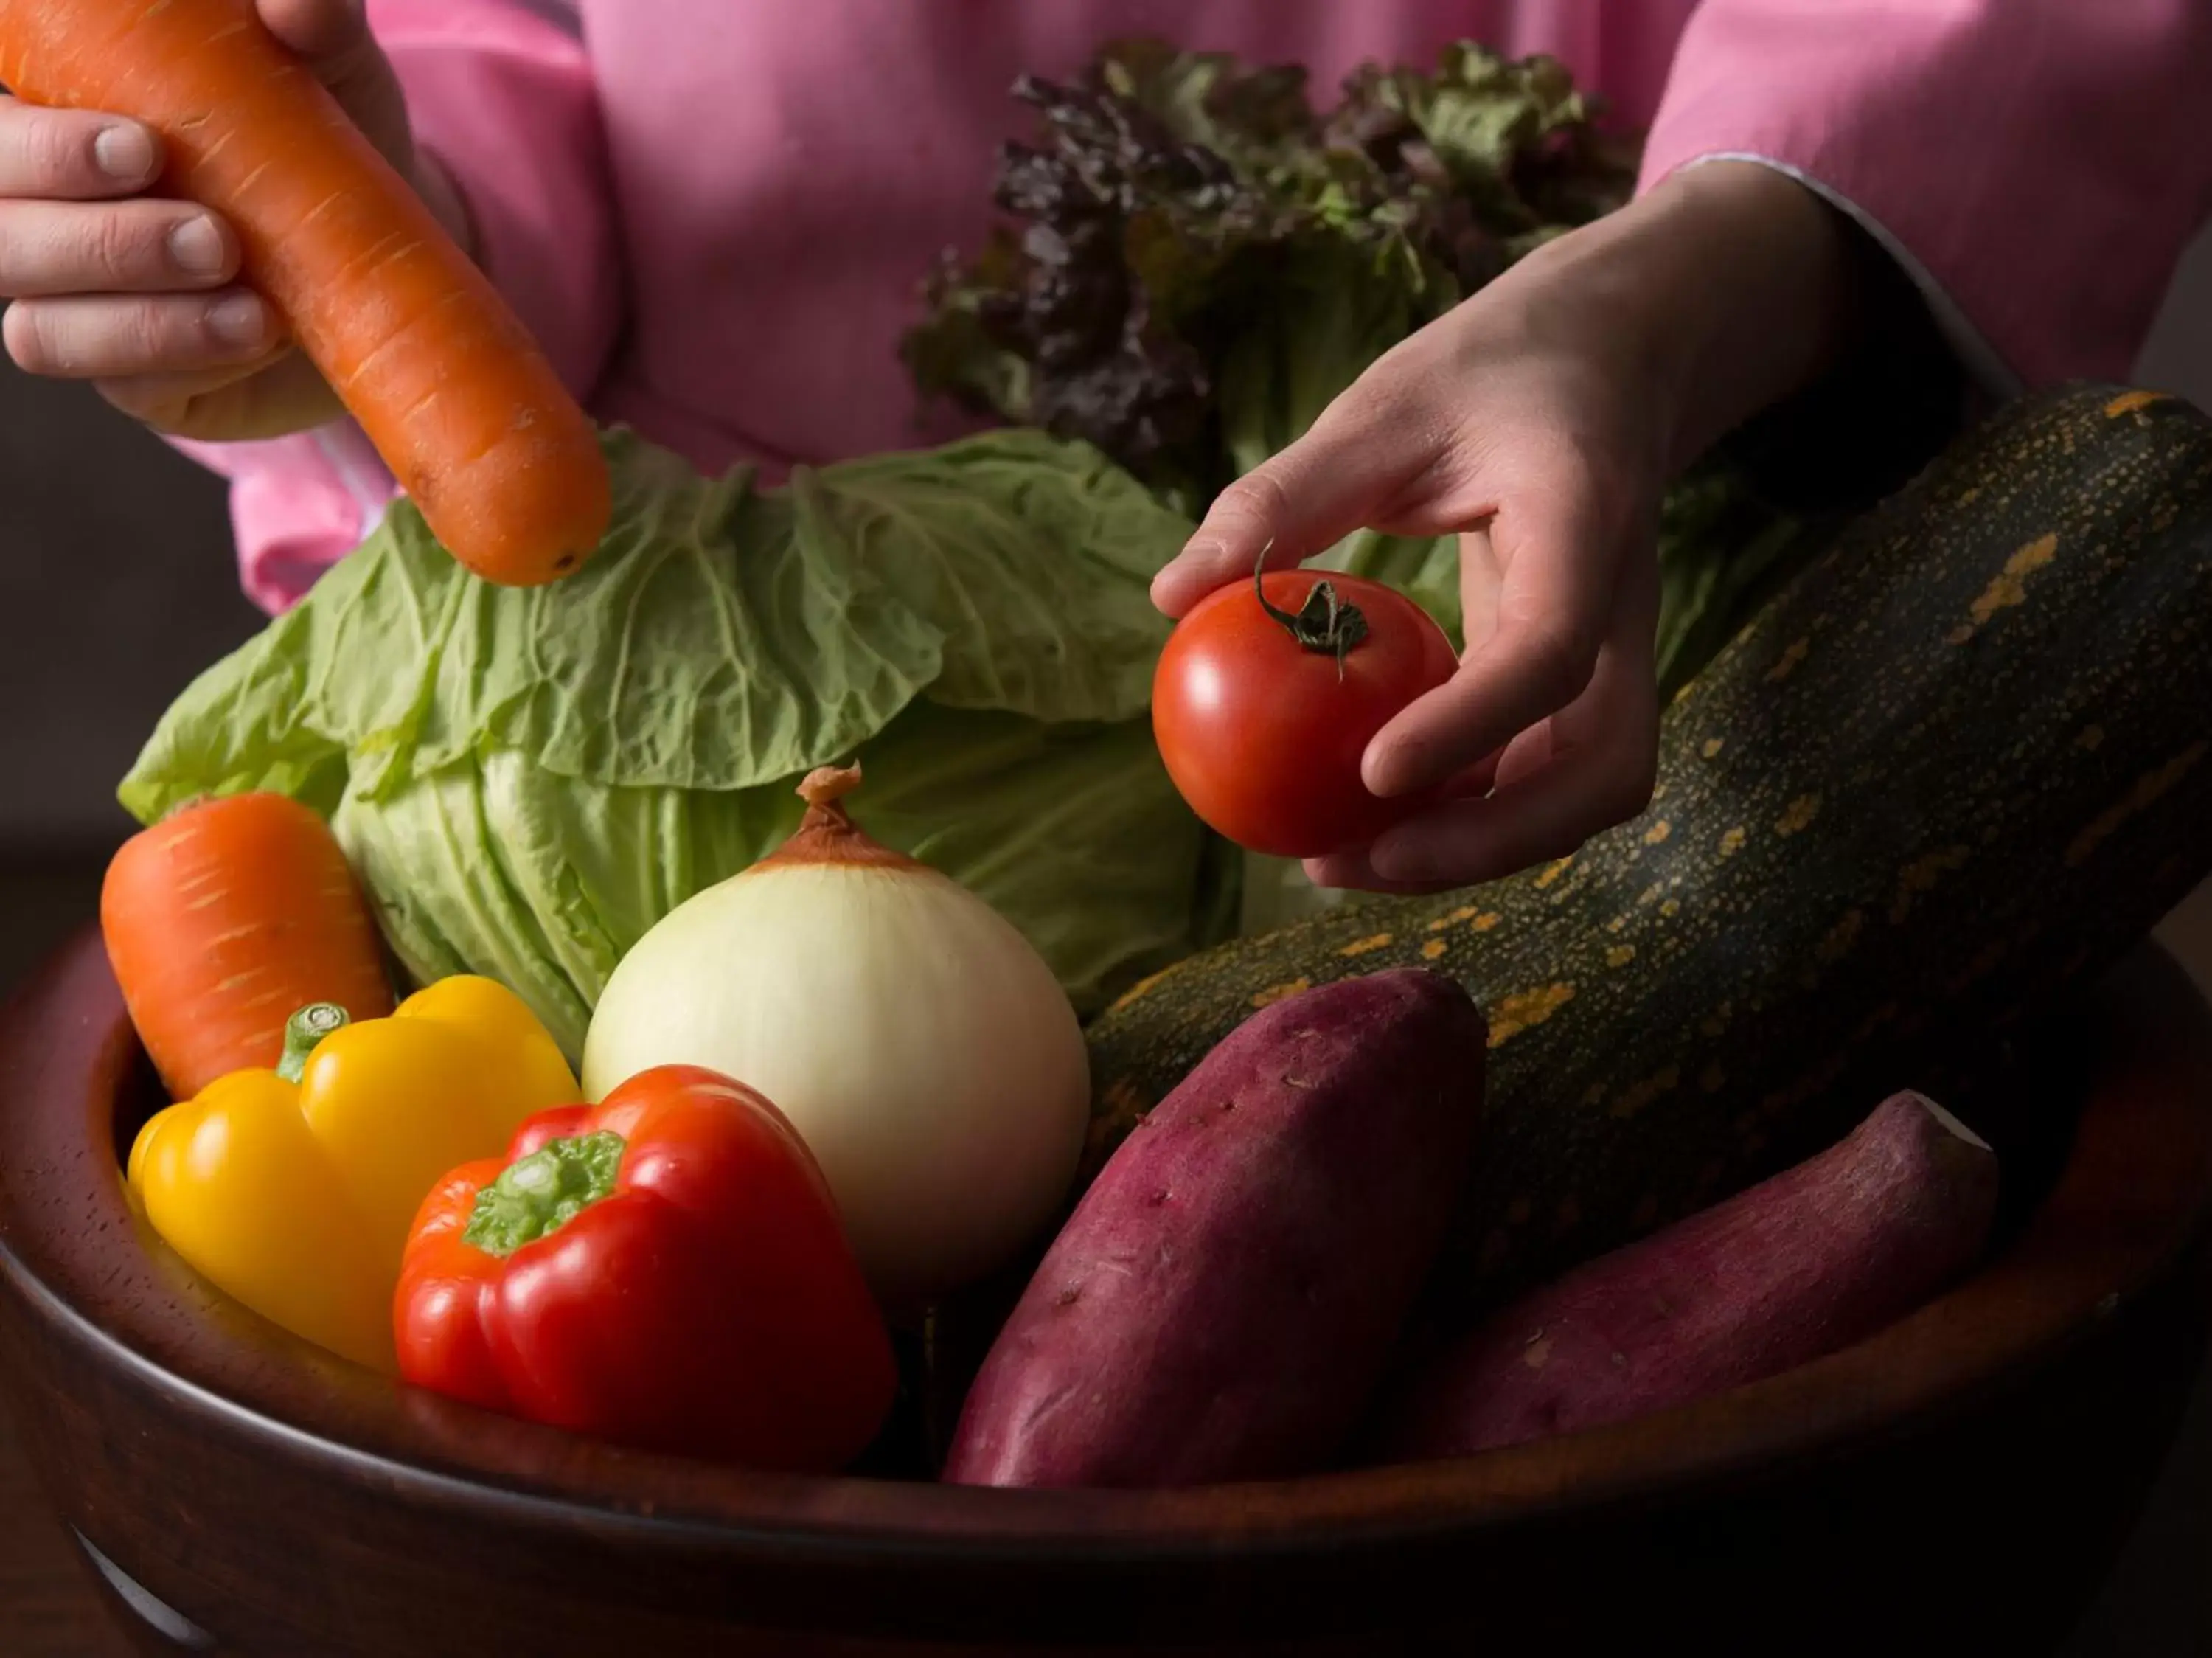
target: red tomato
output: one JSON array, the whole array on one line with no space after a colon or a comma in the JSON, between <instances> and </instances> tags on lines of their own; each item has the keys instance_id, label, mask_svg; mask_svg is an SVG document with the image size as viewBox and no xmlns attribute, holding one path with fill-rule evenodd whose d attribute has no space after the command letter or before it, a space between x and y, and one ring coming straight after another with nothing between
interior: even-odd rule
<instances>
[{"instance_id":1,"label":"red tomato","mask_svg":"<svg viewBox=\"0 0 2212 1658\"><path fill-rule=\"evenodd\" d=\"M1265 576L1266 607L1254 582L1246 581L1209 595L1182 620L1171 637L1155 674L1153 714L1156 737L1170 776L1194 813L1214 831L1249 850L1276 856L1305 858L1362 847L1420 806L1420 798L1383 801L1369 792L1361 778L1361 759L1375 735L1412 701L1449 680L1458 665L1449 638L1433 619L1407 597L1376 582L1303 569ZM1324 630L1308 625L1294 632L1291 619L1310 624L1325 619L1326 605L1314 596L1324 582L1363 624L1340 661Z\"/></svg>"}]
</instances>

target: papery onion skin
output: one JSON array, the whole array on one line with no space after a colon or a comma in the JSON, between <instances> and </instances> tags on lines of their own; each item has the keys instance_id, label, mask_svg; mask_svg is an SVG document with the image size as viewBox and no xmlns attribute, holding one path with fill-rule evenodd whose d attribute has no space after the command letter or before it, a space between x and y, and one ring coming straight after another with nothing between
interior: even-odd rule
<instances>
[{"instance_id":1,"label":"papery onion skin","mask_svg":"<svg viewBox=\"0 0 2212 1658\"><path fill-rule=\"evenodd\" d=\"M1088 1123L1088 1059L1074 1011L1044 961L1012 924L947 877L896 856L848 858L806 856L800 844L823 828L819 802L792 849L693 899L666 917L620 964L596 1010L584 1054L583 1087L595 1101L633 1075L667 1064L702 1065L738 1079L772 1100L799 1130L823 1170L869 1282L889 1308L908 1310L991 1273L1049 1225L1069 1193Z\"/></svg>"}]
</instances>

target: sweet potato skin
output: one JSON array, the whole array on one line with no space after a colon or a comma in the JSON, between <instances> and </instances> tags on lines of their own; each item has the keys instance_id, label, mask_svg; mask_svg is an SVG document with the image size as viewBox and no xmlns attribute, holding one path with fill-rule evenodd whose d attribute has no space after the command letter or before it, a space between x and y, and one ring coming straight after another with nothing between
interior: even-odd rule
<instances>
[{"instance_id":1,"label":"sweet potato skin","mask_svg":"<svg viewBox=\"0 0 2212 1658\"><path fill-rule=\"evenodd\" d=\"M1377 1434L1385 1460L1413 1461L1462 1455L1629 1419L1774 1375L1863 1339L1921 1306L1971 1266L1985 1247L1996 1211L1998 1171L1994 1153L1917 1094L1895 1094L1835 1147L1718 1205L1577 1270L1506 1308L1419 1373L1390 1409Z\"/></svg>"},{"instance_id":2,"label":"sweet potato skin","mask_svg":"<svg viewBox=\"0 0 2212 1658\"><path fill-rule=\"evenodd\" d=\"M1480 1106L1487 1027L1459 986L1427 970L1400 970L1335 984L1274 1003L1231 1033L1133 1132L1093 1184L1044 1258L969 1391L943 1477L950 1483L1016 1486L1160 1487L1285 1476L1326 1464L1370 1405L1396 1338L1441 1244L1472 1150Z\"/></svg>"}]
</instances>

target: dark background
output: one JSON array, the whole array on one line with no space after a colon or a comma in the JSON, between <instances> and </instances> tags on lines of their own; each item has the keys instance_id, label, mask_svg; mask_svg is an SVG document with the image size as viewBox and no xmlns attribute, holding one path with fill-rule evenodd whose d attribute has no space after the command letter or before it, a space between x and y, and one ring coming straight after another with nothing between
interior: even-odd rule
<instances>
[{"instance_id":1,"label":"dark background","mask_svg":"<svg viewBox=\"0 0 2212 1658\"><path fill-rule=\"evenodd\" d=\"M11 984L64 934L91 919L104 860L129 829L112 792L162 710L198 670L253 633L262 620L237 590L221 485L74 387L32 383L0 364L0 984ZM2188 1433L2125 1561L2067 1658L2212 1658L2212 1380L2201 1384ZM0 1653L13 1658L105 1658L125 1649L100 1623L68 1544L45 1515L0 1418ZM2141 383L2186 393L2212 409L2212 237L2191 259L2136 377ZM2212 887L2166 934L2212 991Z\"/></svg>"}]
</instances>

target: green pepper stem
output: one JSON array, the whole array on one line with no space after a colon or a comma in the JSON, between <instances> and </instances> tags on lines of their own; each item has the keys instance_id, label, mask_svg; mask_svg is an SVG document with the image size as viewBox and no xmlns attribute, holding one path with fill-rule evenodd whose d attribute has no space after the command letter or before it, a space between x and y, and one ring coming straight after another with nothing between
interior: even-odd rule
<instances>
[{"instance_id":1,"label":"green pepper stem","mask_svg":"<svg viewBox=\"0 0 2212 1658\"><path fill-rule=\"evenodd\" d=\"M609 1130L554 1141L506 1168L495 1180L479 1189L462 1240L489 1254L503 1257L560 1229L587 1207L612 1194L626 1144L623 1137Z\"/></svg>"},{"instance_id":2,"label":"green pepper stem","mask_svg":"<svg viewBox=\"0 0 2212 1658\"><path fill-rule=\"evenodd\" d=\"M286 1081L296 1083L301 1081L307 1064L320 1041L350 1023L349 1013L338 1004L325 1003L308 1005L295 1013L287 1023L283 1049L276 1073Z\"/></svg>"},{"instance_id":3,"label":"green pepper stem","mask_svg":"<svg viewBox=\"0 0 2212 1658\"><path fill-rule=\"evenodd\" d=\"M1333 583L1323 579L1310 590L1301 610L1295 614L1271 603L1263 587L1267 557L1273 545L1272 539L1261 550L1255 567L1255 588L1261 607L1307 650L1335 655L1340 682L1343 678L1346 654L1367 637L1365 617L1355 606L1343 602Z\"/></svg>"}]
</instances>

